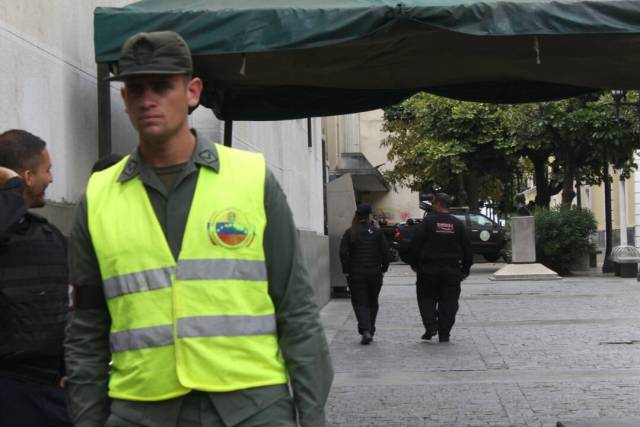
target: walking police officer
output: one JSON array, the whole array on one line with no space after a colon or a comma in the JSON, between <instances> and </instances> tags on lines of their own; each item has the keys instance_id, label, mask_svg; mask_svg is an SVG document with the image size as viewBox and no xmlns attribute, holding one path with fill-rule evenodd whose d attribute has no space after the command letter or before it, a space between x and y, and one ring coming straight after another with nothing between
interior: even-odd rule
<instances>
[{"instance_id":1,"label":"walking police officer","mask_svg":"<svg viewBox=\"0 0 640 427\"><path fill-rule=\"evenodd\" d=\"M449 213L450 197L444 193L437 193L433 199L432 212L423 219L409 246L409 256L411 265L417 272L417 297L420 312L425 329L422 339L429 340L438 332L439 342L448 342L458 308L461 281L468 276L473 260L470 240L461 221Z\"/></svg>"},{"instance_id":2,"label":"walking police officer","mask_svg":"<svg viewBox=\"0 0 640 427\"><path fill-rule=\"evenodd\" d=\"M371 206L367 204L359 204L357 208L350 228L345 231L341 240L340 249L340 258L343 271L346 275L350 291L352 304L358 323L357 327L361 338L361 344L366 345L371 343L376 329L375 325L379 307L378 298L383 282L383 274L388 270L390 261L389 248L382 230L376 228L369 220L371 212Z\"/></svg>"}]
</instances>

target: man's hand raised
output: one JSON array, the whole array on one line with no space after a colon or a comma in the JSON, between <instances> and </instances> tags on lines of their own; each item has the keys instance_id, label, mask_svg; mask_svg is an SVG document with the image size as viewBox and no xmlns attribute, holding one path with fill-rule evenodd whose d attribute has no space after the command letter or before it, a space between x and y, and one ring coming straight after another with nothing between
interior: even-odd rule
<instances>
[{"instance_id":1,"label":"man's hand raised","mask_svg":"<svg viewBox=\"0 0 640 427\"><path fill-rule=\"evenodd\" d=\"M0 188L2 188L5 186L6 182L12 178L19 176L16 172L11 169L4 167L0 166Z\"/></svg>"}]
</instances>

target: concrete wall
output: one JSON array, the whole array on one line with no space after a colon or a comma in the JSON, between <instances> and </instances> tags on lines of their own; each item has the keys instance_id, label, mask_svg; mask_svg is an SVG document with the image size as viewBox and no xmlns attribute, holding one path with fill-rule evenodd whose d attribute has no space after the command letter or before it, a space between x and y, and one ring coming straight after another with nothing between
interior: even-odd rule
<instances>
[{"instance_id":1,"label":"concrete wall","mask_svg":"<svg viewBox=\"0 0 640 427\"><path fill-rule=\"evenodd\" d=\"M326 144L326 161L330 170L334 170L338 167L338 163L340 160L340 145L338 133L338 116L331 116L321 118L323 136Z\"/></svg>"},{"instance_id":2,"label":"concrete wall","mask_svg":"<svg viewBox=\"0 0 640 427\"><path fill-rule=\"evenodd\" d=\"M83 190L92 164L97 157L97 118L96 71L93 52L93 11L96 6L122 6L130 1L67 0L63 1L35 0L24 1L0 0L0 100L0 131L15 128L25 129L43 138L47 143L52 158L54 183L48 188L47 199L62 203L76 201ZM125 141L133 135L124 124L129 122L123 112L122 103L118 101L119 94L114 90L114 113L113 122L114 138Z\"/></svg>"},{"instance_id":3,"label":"concrete wall","mask_svg":"<svg viewBox=\"0 0 640 427\"><path fill-rule=\"evenodd\" d=\"M67 232L71 223L73 206L83 192L93 163L98 155L96 68L93 49L93 11L96 6L121 6L129 4L132 0L30 0L26 1L0 0L0 98L0 131L13 128L25 129L43 138L47 143L52 159L54 181L47 191L48 206L39 211ZM313 253L319 264L328 263L328 248L321 250L324 237L321 131L320 119L312 120L313 147L307 147L307 120L275 122L235 122L233 146L263 153L286 194L298 228L305 231L305 253ZM111 85L113 151L125 155L137 145L137 137L130 124L120 97L120 82ZM211 111L199 107L190 118L191 124L213 140L222 141L222 127Z\"/></svg>"},{"instance_id":4,"label":"concrete wall","mask_svg":"<svg viewBox=\"0 0 640 427\"><path fill-rule=\"evenodd\" d=\"M328 273L330 269L329 250L329 236L320 236L315 232L300 230L299 235L303 255L306 263L310 278L314 288L314 300L319 307L323 307L330 300L330 276Z\"/></svg>"}]
</instances>

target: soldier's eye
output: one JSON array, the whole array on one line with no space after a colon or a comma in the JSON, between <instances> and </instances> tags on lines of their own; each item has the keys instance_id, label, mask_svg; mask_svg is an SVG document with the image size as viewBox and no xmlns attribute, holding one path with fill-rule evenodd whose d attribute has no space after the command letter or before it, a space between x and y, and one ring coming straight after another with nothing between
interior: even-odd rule
<instances>
[{"instance_id":1,"label":"soldier's eye","mask_svg":"<svg viewBox=\"0 0 640 427\"><path fill-rule=\"evenodd\" d=\"M160 94L164 93L170 89L171 89L172 85L170 81L159 81L152 83L152 90L157 93Z\"/></svg>"}]
</instances>

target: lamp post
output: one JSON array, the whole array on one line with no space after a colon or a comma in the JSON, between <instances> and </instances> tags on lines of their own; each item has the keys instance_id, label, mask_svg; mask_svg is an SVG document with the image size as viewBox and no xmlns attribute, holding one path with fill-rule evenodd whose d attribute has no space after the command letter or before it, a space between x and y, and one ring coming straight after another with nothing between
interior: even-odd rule
<instances>
[{"instance_id":1,"label":"lamp post","mask_svg":"<svg viewBox=\"0 0 640 427\"><path fill-rule=\"evenodd\" d=\"M602 269L602 273L610 273L614 271L613 261L610 259L612 248L612 232L611 197L611 184L609 180L609 168L607 156L606 144L603 149L603 154L604 162L603 169L605 200L605 251Z\"/></svg>"},{"instance_id":2,"label":"lamp post","mask_svg":"<svg viewBox=\"0 0 640 427\"><path fill-rule=\"evenodd\" d=\"M612 248L612 218L611 189L611 185L609 179L609 167L607 155L607 148L605 144L603 147L603 171L604 187L605 209L605 251L602 269L602 273L609 273L614 271L613 261L610 259ZM611 93L614 103L614 109L617 120L619 117L620 108L626 93L622 90L612 90Z\"/></svg>"},{"instance_id":3,"label":"lamp post","mask_svg":"<svg viewBox=\"0 0 640 427\"><path fill-rule=\"evenodd\" d=\"M633 101L627 101L627 90L616 89L611 91L611 95L613 99L613 104L616 116L616 118L619 118L620 108L623 106L635 107L640 116L640 99Z\"/></svg>"}]
</instances>

